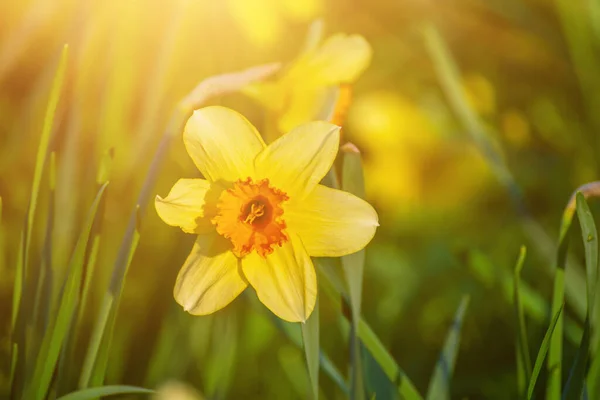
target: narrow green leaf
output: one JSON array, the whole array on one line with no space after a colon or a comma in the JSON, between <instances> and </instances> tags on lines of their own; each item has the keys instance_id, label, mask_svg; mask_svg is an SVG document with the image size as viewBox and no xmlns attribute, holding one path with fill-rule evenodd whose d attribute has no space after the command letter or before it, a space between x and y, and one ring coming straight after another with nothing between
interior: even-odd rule
<instances>
[{"instance_id":1,"label":"narrow green leaf","mask_svg":"<svg viewBox=\"0 0 600 400\"><path fill-rule=\"evenodd\" d=\"M307 368L310 379L311 387L311 392L314 399L318 399L319 385L319 355L320 351L319 342L319 301L317 297L317 301L311 315L306 322L301 323L301 327L304 351L305 352Z\"/></svg>"},{"instance_id":2,"label":"narrow green leaf","mask_svg":"<svg viewBox=\"0 0 600 400\"><path fill-rule=\"evenodd\" d=\"M29 386L28 399L41 399L45 398L64 339L69 329L79 294L85 251L96 212L107 185L107 183L100 188L91 207L78 240L69 265L68 272L57 316L47 331L43 339L40 351L37 358L32 382Z\"/></svg>"},{"instance_id":3,"label":"narrow green leaf","mask_svg":"<svg viewBox=\"0 0 600 400\"><path fill-rule=\"evenodd\" d=\"M23 339L21 339L17 328L17 319L20 307L23 288L23 273L23 257L25 236L24 231L21 231L16 263L14 284L13 285L13 295L11 321L11 340L12 344L11 349L11 362L10 383L12 395L15 395L17 382L16 378L19 359L19 343L23 343Z\"/></svg>"},{"instance_id":4,"label":"narrow green leaf","mask_svg":"<svg viewBox=\"0 0 600 400\"><path fill-rule=\"evenodd\" d=\"M376 395L383 399L394 399L398 398L396 383L391 381L374 358L369 350L360 342L361 349L360 353L362 358L361 363L363 370L363 375L365 392L367 396L372 396ZM404 397L399 398L404 399Z\"/></svg>"},{"instance_id":5,"label":"narrow green leaf","mask_svg":"<svg viewBox=\"0 0 600 400\"><path fill-rule=\"evenodd\" d=\"M46 110L37 153L31 192L23 233L23 237L17 260L18 264L15 269L15 288L13 294L12 333L13 344L16 343L18 348L21 359L16 359L15 371L26 371L25 359L30 357L30 352L25 351L25 338L27 327L31 330L32 321L28 320L32 313L32 304L24 305L25 301L30 302L34 301L35 296L33 287L29 291L27 282L33 281L28 278L29 252L41 182L45 166L54 121L54 117L60 96L67 64L68 46L64 45L53 81ZM21 387L20 383L12 380L13 394L15 390L15 385ZM14 378L24 374L15 373Z\"/></svg>"},{"instance_id":6,"label":"narrow green leaf","mask_svg":"<svg viewBox=\"0 0 600 400\"><path fill-rule=\"evenodd\" d=\"M597 285L598 273L598 235L593 216L582 192L577 192L576 197L576 205L578 218L580 223L583 242L585 250L585 259L587 279L587 292L588 298L587 308L590 319L593 314L593 308L595 304L595 294Z\"/></svg>"},{"instance_id":7,"label":"narrow green leaf","mask_svg":"<svg viewBox=\"0 0 600 400\"><path fill-rule=\"evenodd\" d=\"M67 67L68 49L68 45L64 45L56 73L53 82L45 116L37 154L30 200L27 216L24 256L23 262L26 268L28 264L28 257L33 225L41 181L51 136L54 120L56 110L62 89L65 73Z\"/></svg>"},{"instance_id":8,"label":"narrow green leaf","mask_svg":"<svg viewBox=\"0 0 600 400\"><path fill-rule=\"evenodd\" d=\"M584 333L577 354L574 364L571 368L569 376L563 392L562 399L579 399L584 392L587 363L589 358L591 326L591 319L593 315L593 308L595 304L595 292L597 287L598 267L598 244L597 231L593 216L582 192L578 191L576 194L576 206L577 214L581 228L582 238L585 251L585 257L587 280L587 315L584 327Z\"/></svg>"},{"instance_id":9,"label":"narrow green leaf","mask_svg":"<svg viewBox=\"0 0 600 400\"><path fill-rule=\"evenodd\" d=\"M90 380L95 363L97 358L105 328L112 308L113 298L112 296L105 296L103 300L97 320L91 335L90 342L87 349L79 381L79 388L86 388Z\"/></svg>"},{"instance_id":10,"label":"narrow green leaf","mask_svg":"<svg viewBox=\"0 0 600 400\"><path fill-rule=\"evenodd\" d=\"M114 148L111 147L104 153L100 162L96 177L96 181L98 185L100 185L109 180L111 170L114 157Z\"/></svg>"},{"instance_id":11,"label":"narrow green leaf","mask_svg":"<svg viewBox=\"0 0 600 400\"><path fill-rule=\"evenodd\" d=\"M564 303L565 279L565 270L569 241L569 236L571 229L574 212L574 207L568 206L563 213L559 235L554 282L552 305L551 311L552 315L559 315L558 320L552 334L547 363L548 377L546 392L546 400L559 400L561 395L562 357L564 322L564 314L557 312L562 308Z\"/></svg>"},{"instance_id":12,"label":"narrow green leaf","mask_svg":"<svg viewBox=\"0 0 600 400\"><path fill-rule=\"evenodd\" d=\"M437 363L431 380L428 389L426 399L431 400L435 400L450 399L450 384L459 348L461 331L463 322L469 302L469 295L464 295L456 312L452 325L447 334L444 346Z\"/></svg>"},{"instance_id":13,"label":"narrow green leaf","mask_svg":"<svg viewBox=\"0 0 600 400\"><path fill-rule=\"evenodd\" d=\"M104 386L85 389L70 393L59 398L56 400L88 400L95 399L106 396L133 394L151 394L156 393L152 390L133 386L121 385L114 385L112 386Z\"/></svg>"},{"instance_id":14,"label":"narrow green leaf","mask_svg":"<svg viewBox=\"0 0 600 400\"><path fill-rule=\"evenodd\" d=\"M365 259L365 249L355 253L342 257L341 262L344 272L348 288L352 317L351 321L350 340L351 380L351 400L360 400L364 398L364 385L362 377L361 357L358 335L358 328L361 312L363 274ZM353 144L347 143L341 148L344 155L342 171L342 189L361 198L365 197L364 177L360 152Z\"/></svg>"},{"instance_id":15,"label":"narrow green leaf","mask_svg":"<svg viewBox=\"0 0 600 400\"><path fill-rule=\"evenodd\" d=\"M112 338L125 278L134 256L140 237L140 213L138 207L135 214L134 229L128 254L125 264L125 269L122 275L117 276L113 274L113 278L111 281L108 289L104 296L101 309L96 323L93 329L91 338L84 362L84 368L80 377L80 388L90 386L98 386L103 384L109 357Z\"/></svg>"},{"instance_id":16,"label":"narrow green leaf","mask_svg":"<svg viewBox=\"0 0 600 400\"><path fill-rule=\"evenodd\" d=\"M527 394L527 399L530 400L533 398L534 389L542 367L547 354L550 347L551 338L563 311L563 307L560 307L558 311L554 316L546 332L537 355L528 387Z\"/></svg>"},{"instance_id":17,"label":"narrow green leaf","mask_svg":"<svg viewBox=\"0 0 600 400\"><path fill-rule=\"evenodd\" d=\"M13 301L12 305L11 326L11 334L13 337L13 341L16 339L15 336L17 334L16 329L16 325L19 308L23 286L23 267L24 237L24 233L22 230L17 255L17 259L15 271L15 281L13 287Z\"/></svg>"},{"instance_id":18,"label":"narrow green leaf","mask_svg":"<svg viewBox=\"0 0 600 400\"><path fill-rule=\"evenodd\" d=\"M587 386L590 399L596 399L600 393L600 355L597 349L595 354L591 361L591 365L588 372L587 379Z\"/></svg>"},{"instance_id":19,"label":"narrow green leaf","mask_svg":"<svg viewBox=\"0 0 600 400\"><path fill-rule=\"evenodd\" d=\"M585 384L586 370L589 357L590 337L590 323L589 318L587 318L584 325L584 334L574 362L571 368L562 396L562 400L581 399L585 389Z\"/></svg>"},{"instance_id":20,"label":"narrow green leaf","mask_svg":"<svg viewBox=\"0 0 600 400\"><path fill-rule=\"evenodd\" d=\"M531 376L531 363L526 326L522 302L521 301L521 291L520 276L524 263L526 255L526 248L522 245L520 252L514 271L514 303L517 326L517 340L516 347L517 351L518 377L518 384L520 393L524 394Z\"/></svg>"}]
</instances>

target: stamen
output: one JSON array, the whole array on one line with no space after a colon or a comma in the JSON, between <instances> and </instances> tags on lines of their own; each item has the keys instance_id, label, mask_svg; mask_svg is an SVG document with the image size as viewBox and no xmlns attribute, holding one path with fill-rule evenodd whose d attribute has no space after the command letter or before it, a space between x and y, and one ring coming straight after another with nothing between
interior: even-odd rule
<instances>
[{"instance_id":1,"label":"stamen","mask_svg":"<svg viewBox=\"0 0 600 400\"><path fill-rule=\"evenodd\" d=\"M280 246L288 240L288 236L284 231L286 226L283 216L282 203L288 200L288 196L283 192L275 188L270 187L267 179L262 180L255 183L248 177L246 180L239 180L229 189L222 192L217 205L218 213L211 221L216 227L217 233L230 240L233 246L232 252L241 258L255 250L260 256L265 257L272 252L275 245Z\"/></svg>"},{"instance_id":2,"label":"stamen","mask_svg":"<svg viewBox=\"0 0 600 400\"><path fill-rule=\"evenodd\" d=\"M246 217L244 221L245 223L252 224L254 223L255 219L264 216L265 212L265 208L264 204L251 203L251 207L250 212Z\"/></svg>"}]
</instances>

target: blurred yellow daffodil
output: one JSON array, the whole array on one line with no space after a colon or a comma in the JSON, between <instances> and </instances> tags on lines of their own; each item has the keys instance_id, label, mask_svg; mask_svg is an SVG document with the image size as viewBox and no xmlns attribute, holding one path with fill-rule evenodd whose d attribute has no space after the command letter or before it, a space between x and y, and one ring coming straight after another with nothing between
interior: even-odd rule
<instances>
[{"instance_id":1,"label":"blurred yellow daffodil","mask_svg":"<svg viewBox=\"0 0 600 400\"><path fill-rule=\"evenodd\" d=\"M284 70L277 80L253 84L247 87L244 92L259 101L276 116L279 133L287 132L300 124L315 120L330 120L336 123L341 123L340 119L348 105L350 94L350 84L354 82L369 65L372 55L372 50L368 42L360 35L335 34L319 45L318 40L311 40L302 54Z\"/></svg>"},{"instance_id":2,"label":"blurred yellow daffodil","mask_svg":"<svg viewBox=\"0 0 600 400\"><path fill-rule=\"evenodd\" d=\"M226 306L249 285L253 287L262 303L282 319L289 321L306 321L314 308L317 292L316 276L310 256L338 257L361 250L371 240L378 225L377 213L368 203L348 193L323 186L318 183L332 166L338 150L340 127L326 122L310 122L294 129L267 146L254 126L237 112L223 107L214 106L197 110L187 122L183 137L186 149L205 179L180 179L165 199L157 196L155 204L158 214L169 225L181 227L185 232L198 234L198 239L179 273L174 290L175 299L189 312L196 315L210 314Z\"/></svg>"}]
</instances>

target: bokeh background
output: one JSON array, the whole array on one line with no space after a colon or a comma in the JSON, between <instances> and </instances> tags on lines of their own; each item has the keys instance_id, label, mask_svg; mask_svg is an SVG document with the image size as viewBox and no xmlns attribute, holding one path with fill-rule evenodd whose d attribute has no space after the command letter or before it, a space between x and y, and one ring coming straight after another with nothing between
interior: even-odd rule
<instances>
[{"instance_id":1,"label":"bokeh background","mask_svg":"<svg viewBox=\"0 0 600 400\"><path fill-rule=\"evenodd\" d=\"M552 288L551 266L562 211L575 187L598 178L599 165L600 89L600 7L591 1L509 0L352 0L100 1L51 0L0 1L0 6L0 194L3 204L0 238L0 393L8 387L11 302L19 236L27 210L38 142L50 88L63 43L69 43L70 58L50 148L56 152L57 171L53 265L57 282L65 273L70 253L97 188L95 178L102 155L115 148L103 226L104 238L91 291L91 310L98 310L130 213L174 105L205 77L269 62L292 60L301 47L312 20L323 19L326 33L361 33L374 48L371 65L353 87L353 98L344 127L344 138L356 144L363 154L367 197L379 212L381 225L367 252L362 310L364 317L420 391L424 392L462 294L471 294L452 389L453 398L503 399L516 397L515 327L512 303L512 271L521 244L530 250L522 277L527 287L527 317L530 339L537 346L546 329ZM306 398L303 352L282 335L268 313L250 306L252 293L212 316L194 317L184 313L171 296L175 277L195 238L163 224L151 206L143 217L140 242L125 283L108 366L107 382L155 387L171 379L188 382L210 398ZM339 311L324 298L321 305L321 345L344 374L348 360L347 340L340 326ZM155 192L164 196L178 178L198 175L180 140L175 139L161 168ZM241 111L260 129L266 111L250 99L238 93L212 101ZM458 91L449 89L444 65L427 30L436 28L455 66ZM41 228L34 230L32 265L39 264L45 231ZM323 373L320 380L325 398L342 398L336 386ZM43 221L47 212L47 181L43 181L36 221ZM582 317L580 304L567 304L567 313L575 322ZM576 341L566 341L566 358L572 359ZM74 357L82 360L86 342L83 338ZM96 315L85 315L84 330L90 329ZM467 114L451 93L466 101ZM583 252L575 245L575 259Z\"/></svg>"}]
</instances>

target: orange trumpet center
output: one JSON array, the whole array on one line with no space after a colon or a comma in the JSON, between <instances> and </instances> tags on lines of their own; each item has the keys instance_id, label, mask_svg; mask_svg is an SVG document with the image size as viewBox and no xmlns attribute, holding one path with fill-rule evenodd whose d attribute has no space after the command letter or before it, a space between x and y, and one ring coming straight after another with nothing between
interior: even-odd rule
<instances>
[{"instance_id":1,"label":"orange trumpet center","mask_svg":"<svg viewBox=\"0 0 600 400\"><path fill-rule=\"evenodd\" d=\"M218 233L231 241L234 254L240 258L256 250L259 255L263 257L273 252L273 248L276 244L280 246L289 239L284 231L286 225L283 219L283 209L280 205L289 198L284 192L270 186L267 178L254 183L250 177L243 181L239 180L234 183L233 187L221 193L217 206L217 214L212 220Z\"/></svg>"}]
</instances>

